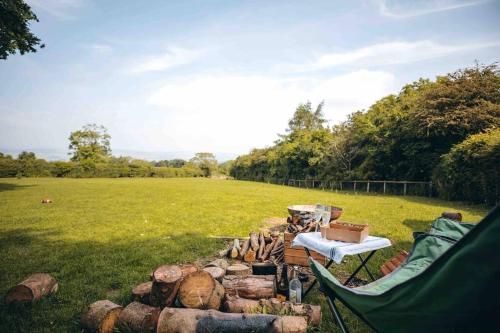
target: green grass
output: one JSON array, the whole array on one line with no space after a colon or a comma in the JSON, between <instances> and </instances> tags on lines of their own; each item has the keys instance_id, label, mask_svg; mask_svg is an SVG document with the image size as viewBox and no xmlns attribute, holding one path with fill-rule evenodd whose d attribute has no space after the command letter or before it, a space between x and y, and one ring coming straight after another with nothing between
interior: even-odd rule
<instances>
[{"instance_id":1,"label":"green grass","mask_svg":"<svg viewBox=\"0 0 500 333\"><path fill-rule=\"evenodd\" d=\"M412 242L412 231L427 229L433 219L445 210L460 210L467 221L478 221L486 211L481 207L424 198L323 192L250 182L202 179L23 179L19 180L1 179L0 187L0 294L4 294L10 287L35 272L49 272L59 280L60 288L57 294L32 305L0 306L0 332L80 332L78 324L79 316L88 304L99 299L107 298L124 305L128 303L130 290L134 285L148 280L148 275L158 264L191 262L212 256L223 247L223 243L207 236L221 235L243 236L256 229L269 217L285 217L287 204L322 203L344 207L343 220L371 224L371 234L389 237L394 243L393 247L379 251L369 264L373 272L380 274L378 268L383 261L402 249L409 249ZM363 332L369 330L344 308L347 322L353 332ZM334 267L335 275L346 276L358 263L348 258L347 263ZM330 318L324 306L325 319L321 331L329 329ZM306 301L324 303L322 297L315 293ZM41 205L40 200L45 197L53 198L54 204Z\"/></svg>"}]
</instances>

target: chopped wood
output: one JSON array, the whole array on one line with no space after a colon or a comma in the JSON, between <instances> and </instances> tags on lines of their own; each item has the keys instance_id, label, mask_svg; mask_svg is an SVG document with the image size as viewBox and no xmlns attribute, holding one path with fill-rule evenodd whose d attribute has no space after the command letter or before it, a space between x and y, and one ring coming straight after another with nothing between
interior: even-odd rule
<instances>
[{"instance_id":1,"label":"chopped wood","mask_svg":"<svg viewBox=\"0 0 500 333\"><path fill-rule=\"evenodd\" d=\"M260 259L261 261L265 261L268 257L274 245L275 244L271 243L266 245L262 255Z\"/></svg>"},{"instance_id":2,"label":"chopped wood","mask_svg":"<svg viewBox=\"0 0 500 333\"><path fill-rule=\"evenodd\" d=\"M110 333L113 331L116 324L118 320L119 315L123 309L122 306L116 304L108 300L101 300L93 303L89 306L86 312L82 315L81 320L81 326L91 332L104 333Z\"/></svg>"},{"instance_id":3,"label":"chopped wood","mask_svg":"<svg viewBox=\"0 0 500 333\"><path fill-rule=\"evenodd\" d=\"M252 299L271 298L276 296L276 280L274 275L250 275L246 276L226 275L224 278L222 283L225 289L227 296L238 296L244 298Z\"/></svg>"},{"instance_id":4,"label":"chopped wood","mask_svg":"<svg viewBox=\"0 0 500 333\"><path fill-rule=\"evenodd\" d=\"M175 265L164 265L159 267L154 271L153 276L153 280L150 299L150 304L153 306L162 306L160 307L170 306L173 304L178 291L179 286L183 276L182 271L180 267Z\"/></svg>"},{"instance_id":5,"label":"chopped wood","mask_svg":"<svg viewBox=\"0 0 500 333\"><path fill-rule=\"evenodd\" d=\"M180 270L181 268L182 273L182 277L184 277L191 273L198 271L198 267L196 265L192 264L183 264L179 265Z\"/></svg>"},{"instance_id":6,"label":"chopped wood","mask_svg":"<svg viewBox=\"0 0 500 333\"><path fill-rule=\"evenodd\" d=\"M283 314L303 316L307 317L308 323L312 326L319 326L322 318L321 306L306 304L297 304L289 302L283 302L276 298L256 300L254 300L236 297L228 297L224 303L224 311L232 313L256 313L279 314Z\"/></svg>"},{"instance_id":7,"label":"chopped wood","mask_svg":"<svg viewBox=\"0 0 500 333\"><path fill-rule=\"evenodd\" d=\"M230 252L230 249L226 249L219 251L219 256L222 257L227 257L229 252Z\"/></svg>"},{"instance_id":8,"label":"chopped wood","mask_svg":"<svg viewBox=\"0 0 500 333\"><path fill-rule=\"evenodd\" d=\"M117 327L119 328L121 332L129 332L133 333L137 332L142 333L146 333L153 332L156 328L160 312L160 308L156 307L152 307L138 302L133 302L126 306L121 312L118 317Z\"/></svg>"},{"instance_id":9,"label":"chopped wood","mask_svg":"<svg viewBox=\"0 0 500 333\"><path fill-rule=\"evenodd\" d=\"M273 240L273 237L269 236L268 237L264 237L265 242L266 244L270 244Z\"/></svg>"},{"instance_id":10,"label":"chopped wood","mask_svg":"<svg viewBox=\"0 0 500 333\"><path fill-rule=\"evenodd\" d=\"M265 241L263 233L260 233L259 236L259 249L257 253L257 259L259 259L261 258L265 248Z\"/></svg>"},{"instance_id":11,"label":"chopped wood","mask_svg":"<svg viewBox=\"0 0 500 333\"><path fill-rule=\"evenodd\" d=\"M132 301L136 301L145 304L149 304L150 300L150 295L152 286L152 282L146 282L141 284L140 284L133 288L132 291L131 295Z\"/></svg>"},{"instance_id":12,"label":"chopped wood","mask_svg":"<svg viewBox=\"0 0 500 333\"><path fill-rule=\"evenodd\" d=\"M225 271L229 265L227 261L224 259L216 259L204 266L207 267L219 267L223 269Z\"/></svg>"},{"instance_id":13,"label":"chopped wood","mask_svg":"<svg viewBox=\"0 0 500 333\"><path fill-rule=\"evenodd\" d=\"M222 282L222 280L225 275L226 271L220 267L206 267L202 270L208 272L213 278L220 282Z\"/></svg>"},{"instance_id":14,"label":"chopped wood","mask_svg":"<svg viewBox=\"0 0 500 333\"><path fill-rule=\"evenodd\" d=\"M179 288L179 295L178 297L180 302L184 307L200 309L220 309L221 301L224 295L224 289L221 284L212 277L212 275L205 271L198 271L190 274L183 279Z\"/></svg>"},{"instance_id":15,"label":"chopped wood","mask_svg":"<svg viewBox=\"0 0 500 333\"><path fill-rule=\"evenodd\" d=\"M246 262L254 262L256 259L256 253L253 249L249 249L245 255L243 259Z\"/></svg>"},{"instance_id":16,"label":"chopped wood","mask_svg":"<svg viewBox=\"0 0 500 333\"><path fill-rule=\"evenodd\" d=\"M239 240L238 239L234 239L232 247L230 251L230 257L234 259L238 257L239 253L239 251L241 248L239 244Z\"/></svg>"},{"instance_id":17,"label":"chopped wood","mask_svg":"<svg viewBox=\"0 0 500 333\"><path fill-rule=\"evenodd\" d=\"M242 264L233 264L235 265L228 266L228 267L226 270L226 275L238 275L242 276L246 275L250 275L251 271L251 269L249 266Z\"/></svg>"},{"instance_id":18,"label":"chopped wood","mask_svg":"<svg viewBox=\"0 0 500 333\"><path fill-rule=\"evenodd\" d=\"M244 241L241 247L238 258L243 259L248 250L250 246L250 240L248 239Z\"/></svg>"},{"instance_id":19,"label":"chopped wood","mask_svg":"<svg viewBox=\"0 0 500 333\"><path fill-rule=\"evenodd\" d=\"M43 297L57 292L58 288L58 283L56 279L49 274L45 273L37 273L32 275L15 286L10 289L6 294L4 299L6 304L9 304L13 302L31 302L40 300Z\"/></svg>"},{"instance_id":20,"label":"chopped wood","mask_svg":"<svg viewBox=\"0 0 500 333\"><path fill-rule=\"evenodd\" d=\"M284 251L284 244L283 240L279 239L274 245L274 246L270 253L272 255L276 255L276 254L281 252Z\"/></svg>"},{"instance_id":21,"label":"chopped wood","mask_svg":"<svg viewBox=\"0 0 500 333\"><path fill-rule=\"evenodd\" d=\"M158 322L157 333L189 333L196 332L200 333L211 332L227 332L250 333L258 332L277 333L307 333L307 322L306 318L298 316L281 316L262 314L249 314L225 313L214 310L205 310L174 308L165 308L161 313Z\"/></svg>"},{"instance_id":22,"label":"chopped wood","mask_svg":"<svg viewBox=\"0 0 500 333\"><path fill-rule=\"evenodd\" d=\"M253 251L257 251L259 247L259 242L257 233L253 232L251 232L250 235L250 244Z\"/></svg>"}]
</instances>

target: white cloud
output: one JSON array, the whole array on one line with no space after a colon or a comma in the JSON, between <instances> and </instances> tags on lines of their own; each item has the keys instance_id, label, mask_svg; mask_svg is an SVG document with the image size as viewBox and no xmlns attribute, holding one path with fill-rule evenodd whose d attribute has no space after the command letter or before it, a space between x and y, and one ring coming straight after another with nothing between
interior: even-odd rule
<instances>
[{"instance_id":1,"label":"white cloud","mask_svg":"<svg viewBox=\"0 0 500 333\"><path fill-rule=\"evenodd\" d=\"M168 49L166 53L159 55L150 57L146 57L138 62L132 65L130 72L135 73L140 73L152 71L162 71L167 70L174 67L191 63L201 55L203 51L195 50L191 50L173 47Z\"/></svg>"},{"instance_id":2,"label":"white cloud","mask_svg":"<svg viewBox=\"0 0 500 333\"><path fill-rule=\"evenodd\" d=\"M40 10L48 13L60 19L70 19L74 18L72 14L73 11L83 6L86 2L86 0L27 0L26 2L32 7L36 10Z\"/></svg>"},{"instance_id":3,"label":"white cloud","mask_svg":"<svg viewBox=\"0 0 500 333\"><path fill-rule=\"evenodd\" d=\"M181 142L185 149L201 150L208 149L223 151L243 151L253 147L262 147L271 144L276 138L276 133L283 133L288 120L292 115L297 105L308 100L316 104L325 99L325 115L335 123L346 119L346 115L354 111L367 107L378 99L394 91L395 84L393 75L387 72L360 70L348 74L335 76L324 79L286 79L262 76L233 76L229 75L213 76L198 76L180 79L174 79L152 93L148 100L148 104L157 107L166 117L163 124L159 124L170 136Z\"/></svg>"},{"instance_id":4,"label":"white cloud","mask_svg":"<svg viewBox=\"0 0 500 333\"><path fill-rule=\"evenodd\" d=\"M437 43L429 40L424 40L413 42L390 42L375 44L346 52L328 53L317 56L315 60L309 63L297 65L287 65L288 69L297 72L313 70L319 70L337 66L350 66L365 67L411 63L445 56L460 52L464 52L487 48L500 46L500 41L487 42L483 43L463 43L459 45L453 45L441 43Z\"/></svg>"},{"instance_id":5,"label":"white cloud","mask_svg":"<svg viewBox=\"0 0 500 333\"><path fill-rule=\"evenodd\" d=\"M406 18L413 17L457 9L473 6L488 2L488 0L424 0L400 1L380 0L378 1L379 10L382 15L394 18Z\"/></svg>"},{"instance_id":6,"label":"white cloud","mask_svg":"<svg viewBox=\"0 0 500 333\"><path fill-rule=\"evenodd\" d=\"M86 45L83 47L87 48L93 53L97 55L103 55L110 54L113 50L113 49L110 45L104 44L95 43L95 44Z\"/></svg>"}]
</instances>

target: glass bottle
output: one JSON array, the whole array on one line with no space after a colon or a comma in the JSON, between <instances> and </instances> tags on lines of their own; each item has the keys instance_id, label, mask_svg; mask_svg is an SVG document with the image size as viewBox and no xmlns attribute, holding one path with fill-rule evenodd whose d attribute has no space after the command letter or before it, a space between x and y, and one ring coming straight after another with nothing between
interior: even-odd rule
<instances>
[{"instance_id":1,"label":"glass bottle","mask_svg":"<svg viewBox=\"0 0 500 333\"><path fill-rule=\"evenodd\" d=\"M282 268L281 279L279 284L278 285L277 292L280 294L286 296L284 297L288 297L289 288L288 271L288 266L287 264L283 264Z\"/></svg>"},{"instance_id":2,"label":"glass bottle","mask_svg":"<svg viewBox=\"0 0 500 333\"><path fill-rule=\"evenodd\" d=\"M289 298L290 302L294 303L299 304L301 303L302 291L302 285L298 277L298 266L294 266L293 275L293 279L290 281L289 286Z\"/></svg>"}]
</instances>

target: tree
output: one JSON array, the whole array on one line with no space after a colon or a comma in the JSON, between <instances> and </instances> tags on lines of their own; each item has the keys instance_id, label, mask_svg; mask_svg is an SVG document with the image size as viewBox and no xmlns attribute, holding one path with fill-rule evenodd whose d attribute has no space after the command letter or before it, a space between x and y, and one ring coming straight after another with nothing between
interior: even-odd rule
<instances>
[{"instance_id":1,"label":"tree","mask_svg":"<svg viewBox=\"0 0 500 333\"><path fill-rule=\"evenodd\" d=\"M217 165L218 165L217 161L215 158L214 154L207 152L199 152L201 153L196 153L194 157L190 160L190 162L198 167L202 170L204 176L207 177L211 176L213 172L217 169Z\"/></svg>"},{"instance_id":2,"label":"tree","mask_svg":"<svg viewBox=\"0 0 500 333\"><path fill-rule=\"evenodd\" d=\"M39 21L37 17L32 11L29 5L27 5L23 0L0 0L0 59L6 59L10 54L14 54L18 51L22 54L29 52L37 52L36 46L43 48L45 44L40 44L41 40L30 31L29 26L29 21Z\"/></svg>"},{"instance_id":3,"label":"tree","mask_svg":"<svg viewBox=\"0 0 500 333\"><path fill-rule=\"evenodd\" d=\"M90 162L101 162L111 155L110 142L110 136L107 132L107 130L103 125L99 126L95 124L87 124L82 129L71 133L69 139L70 143L69 148L72 152L68 153L73 155L71 158L72 161L89 163Z\"/></svg>"},{"instance_id":4,"label":"tree","mask_svg":"<svg viewBox=\"0 0 500 333\"><path fill-rule=\"evenodd\" d=\"M326 121L324 118L322 108L323 110L324 102L321 102L313 112L311 102L307 102L299 105L294 113L293 117L289 120L287 132L293 133L304 130L308 131L322 129L323 125Z\"/></svg>"}]
</instances>

